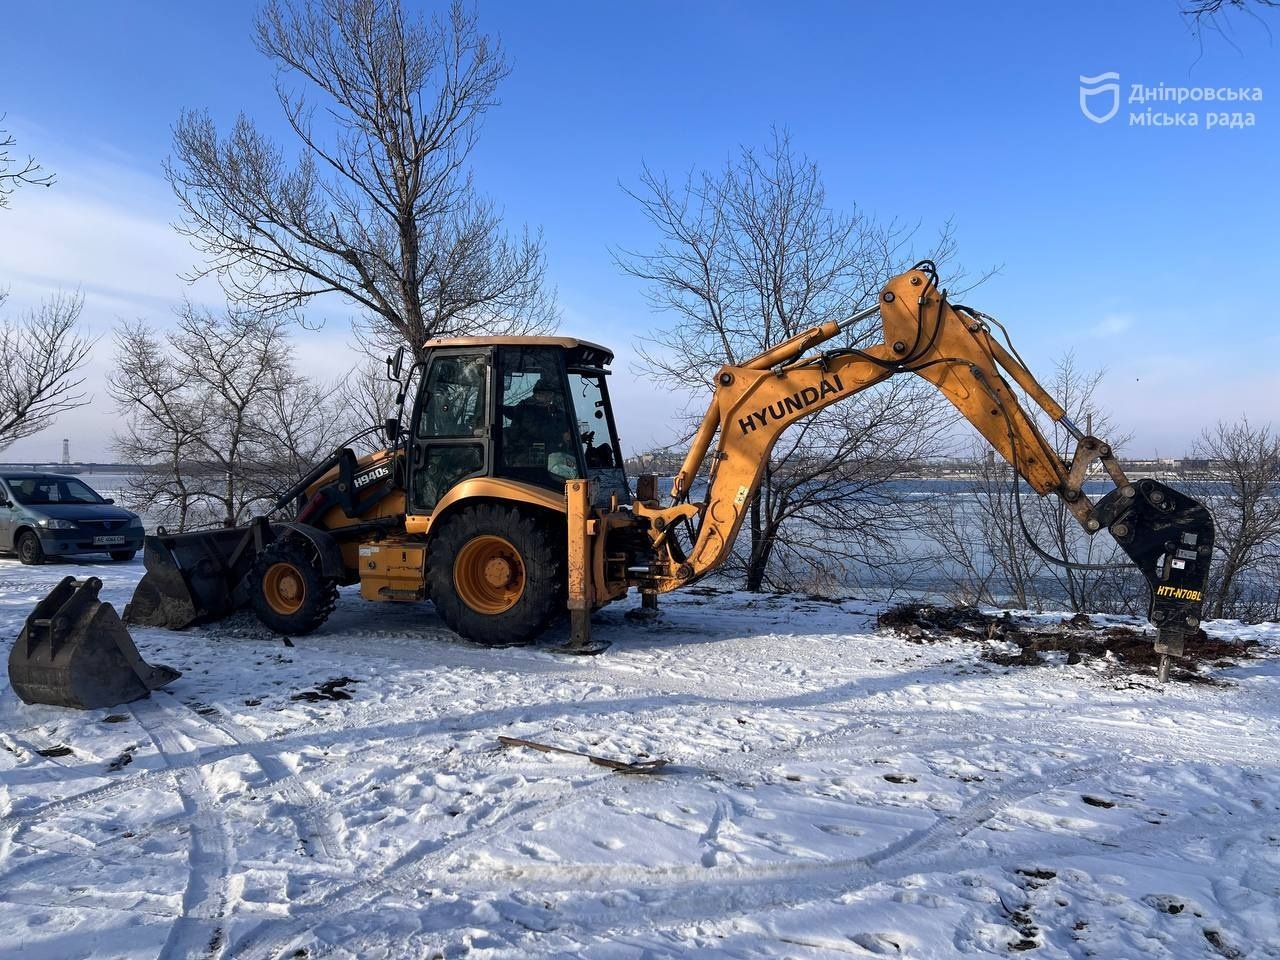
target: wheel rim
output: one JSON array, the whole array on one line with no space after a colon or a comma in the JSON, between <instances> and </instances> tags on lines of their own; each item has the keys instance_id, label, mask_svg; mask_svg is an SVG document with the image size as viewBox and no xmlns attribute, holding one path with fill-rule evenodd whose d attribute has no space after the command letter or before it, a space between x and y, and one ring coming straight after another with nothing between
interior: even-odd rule
<instances>
[{"instance_id":1,"label":"wheel rim","mask_svg":"<svg viewBox=\"0 0 1280 960\"><path fill-rule=\"evenodd\" d=\"M264 598L273 611L281 615L291 615L297 613L302 607L306 598L306 583L300 571L291 563L279 562L270 566L263 575L262 588Z\"/></svg>"},{"instance_id":2,"label":"wheel rim","mask_svg":"<svg viewBox=\"0 0 1280 960\"><path fill-rule=\"evenodd\" d=\"M34 538L29 534L22 537L19 547L19 554L21 559L30 562L34 560L37 554Z\"/></svg>"},{"instance_id":3,"label":"wheel rim","mask_svg":"<svg viewBox=\"0 0 1280 960\"><path fill-rule=\"evenodd\" d=\"M504 612L515 606L523 594L526 582L525 568L518 550L506 539L492 535L483 535L468 541L459 552L454 562L453 573L454 586L459 596L468 607L483 614L492 615Z\"/></svg>"}]
</instances>

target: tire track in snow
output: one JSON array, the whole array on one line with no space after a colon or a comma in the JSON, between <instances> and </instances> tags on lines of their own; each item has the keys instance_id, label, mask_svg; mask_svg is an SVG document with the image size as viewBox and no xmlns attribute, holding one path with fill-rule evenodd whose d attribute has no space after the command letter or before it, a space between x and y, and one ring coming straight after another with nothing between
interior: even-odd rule
<instances>
[{"instance_id":1,"label":"tire track in snow","mask_svg":"<svg viewBox=\"0 0 1280 960\"><path fill-rule=\"evenodd\" d=\"M267 743L257 732L234 723L219 712L202 713L190 704L180 700L187 718L215 730L242 751L237 755L252 759L267 778L266 784L255 792L261 795L278 795L290 805L287 814L293 822L299 839L311 854L310 840L316 841L325 857L336 860L346 854L322 809L326 799L311 792L303 778L295 774L275 752L261 748Z\"/></svg>"},{"instance_id":2,"label":"tire track in snow","mask_svg":"<svg viewBox=\"0 0 1280 960\"><path fill-rule=\"evenodd\" d=\"M958 853L947 849L1000 811L1049 790L1076 783L1101 770L1114 758L1095 755L1003 782L997 790L984 792L964 805L961 811L870 855L817 863L756 864L748 868L685 864L654 868L591 866L521 867L518 880L508 875L496 883L468 876L467 893L505 893L517 882L523 890L544 893L627 887L680 887L670 899L679 903L670 919L646 904L644 920L633 927L609 928L609 933L650 931L656 923L681 923L721 915L728 897L734 911L749 911L833 896L926 870L971 869L980 853ZM451 861L471 846L589 799L602 798L629 788L636 780L608 775L591 788L533 805L452 840L415 859L412 851L377 877L352 883L282 919L266 919L234 945L235 955L267 960L280 956L320 922L334 922L371 907L381 896L405 894L437 868L449 869ZM716 768L674 768L673 773L691 769L715 781L748 774L815 744L807 743L744 755ZM989 862L1025 863L1030 855L1059 855L1096 849L1100 840L1072 836L1048 843L1038 840L1034 851L992 855ZM914 740L924 741L930 754L972 744L973 740L938 741L927 731L894 739L895 746ZM595 919L634 919L635 904L602 910ZM868 730L855 740L881 740L883 730ZM592 928L593 937L604 932Z\"/></svg>"},{"instance_id":3,"label":"tire track in snow","mask_svg":"<svg viewBox=\"0 0 1280 960\"><path fill-rule=\"evenodd\" d=\"M230 898L229 879L234 856L234 846L227 822L216 810L206 777L199 767L173 767L170 758L178 754L192 752L179 742L180 735L171 729L172 713L162 708L156 700L149 698L126 707L151 740L163 762L173 770L174 785L188 819L189 835L188 880L182 901L182 913L174 921L159 955L161 959L185 960L191 957L208 957L216 960L224 955L226 918Z\"/></svg>"},{"instance_id":4,"label":"tire track in snow","mask_svg":"<svg viewBox=\"0 0 1280 960\"><path fill-rule=\"evenodd\" d=\"M739 868L703 869L687 865L648 871L634 869L603 877L599 869L585 868L571 877L560 870L561 883L523 888L543 892L580 893L585 887L603 892L623 887L667 888L668 896L659 901L647 900L640 912L635 902L615 906L578 899L565 901L558 914L567 935L578 929L595 941L652 933L661 929L850 896L882 883L922 873L954 873L995 867L1008 872L1049 861L1083 855L1097 855L1100 848L1126 852L1127 857L1142 856L1147 847L1158 847L1162 853L1181 841L1199 841L1209 832L1218 841L1247 836L1275 825L1275 810L1243 818L1233 815L1224 830L1215 831L1190 811L1178 821L1128 828L1116 839L1081 836L1062 837L1046 840L1039 834L1027 837L1024 849L1002 850L988 848L960 851L920 838L919 842L873 864L868 857L850 858L805 866L790 864L759 864L745 870ZM511 888L510 882L502 886L469 885L468 893L500 892ZM556 874L555 867L541 872ZM1014 796L1005 806L1019 801Z\"/></svg>"},{"instance_id":5,"label":"tire track in snow","mask_svg":"<svg viewBox=\"0 0 1280 960\"><path fill-rule=\"evenodd\" d=\"M230 759L247 756L258 761L266 755L285 775L270 785L292 791L305 782L308 774L291 772L274 754L296 744L303 747L327 746L360 740L350 751L340 756L316 761L316 770L335 764L344 763L384 749L385 743L367 743L362 735L369 727L341 728L329 739L313 740L305 736L312 727L326 727L326 717L319 717L279 738L247 738L228 745L198 748L178 758L172 757L162 758L163 768L115 776L110 783L0 817L0 829L39 822L61 814L97 804L104 800L147 786L171 783L180 770L196 771ZM422 721L413 732L414 738L446 733L473 732L457 726L454 718ZM374 724L404 718L404 704L396 704L361 718ZM434 750L427 750L418 759L434 759ZM234 740L229 731L222 731Z\"/></svg>"},{"instance_id":6,"label":"tire track in snow","mask_svg":"<svg viewBox=\"0 0 1280 960\"><path fill-rule=\"evenodd\" d=\"M326 717L317 718L279 738L237 740L229 745L199 748L180 758L167 757L163 769L142 771L111 778L112 782L0 818L0 829L41 821L62 813L97 804L106 799L146 786L173 780L177 770L196 770L245 755L258 759L264 755L284 767L274 754L296 743L300 746L325 746L360 740L352 750L338 757L317 761L317 768L343 763L386 748L382 743L364 743L362 733L387 721L403 719L405 706L396 702L378 710L369 710L361 717L362 727L341 728L326 739L312 740L305 737L308 730L326 725ZM797 741L763 749L771 752L788 753L805 746L847 736L849 732L870 728L882 731L883 715L868 715ZM416 739L443 734L477 733L492 726L492 719L484 719L471 725L462 724L456 715L421 720L405 735ZM633 710L620 711L610 697L596 701L582 701L574 705L581 709L595 708L590 715L604 717L620 712L633 716ZM285 784L289 789L305 776L290 772L272 785ZM527 710L528 704L511 705L506 712L517 714ZM680 703L666 702L660 707L672 710L681 709ZM428 750L421 759L433 759L435 750ZM919 717L903 710L902 717ZM192 711L203 723L207 720Z\"/></svg>"},{"instance_id":7,"label":"tire track in snow","mask_svg":"<svg viewBox=\"0 0 1280 960\"><path fill-rule=\"evenodd\" d=\"M1058 789L1078 783L1105 769L1115 758L1108 755L1094 754L1081 760L1051 768L1048 773L1022 775L1004 783L998 789L965 804L954 817L943 817L917 836L905 838L902 842L866 858L867 865L874 866L905 856L916 857L958 842L1003 810L1038 795L1048 789Z\"/></svg>"},{"instance_id":8,"label":"tire track in snow","mask_svg":"<svg viewBox=\"0 0 1280 960\"><path fill-rule=\"evenodd\" d=\"M715 870L682 869L663 877L627 878L628 886L665 887L668 895L659 901L646 900L642 912L634 902L621 906L608 906L598 902L566 901L557 914L567 934L578 929L595 941L655 933L663 929L848 897L876 886L918 874L962 872L995 868L1008 872L1058 859L1097 854L1100 848L1120 848L1120 844L1086 837L1066 837L1048 841L1031 837L1026 848L1007 851L989 849L960 852L937 851L918 857L903 857L871 868L863 857L833 861L806 871L791 865L758 865L749 871L725 870L718 877ZM1162 842L1166 846L1181 839L1190 840L1204 836L1203 824L1196 823L1180 829L1150 826L1131 830L1125 837L1125 849L1132 843ZM1246 836L1273 823L1272 815L1234 823L1231 830L1213 834L1217 840ZM561 892L582 892L582 882L602 883L599 877L583 877L580 882L564 887ZM484 894L485 887L470 887L469 893Z\"/></svg>"},{"instance_id":9,"label":"tire track in snow","mask_svg":"<svg viewBox=\"0 0 1280 960\"><path fill-rule=\"evenodd\" d=\"M715 874L746 880L744 872L794 881L852 868L892 868L900 861L916 861L927 855L939 854L991 819L996 813L1050 790L1072 785L1104 769L1108 758L1098 756L1055 767L1045 773L1023 775L1004 782L998 788L973 798L952 816L938 816L930 826L917 830L875 852L856 857L801 863L754 864L746 872L740 867L717 868L706 865L682 864L649 868L605 865L521 868L522 876L533 874L535 880L552 881L535 887L540 892L577 889L585 883L606 884L612 889L623 886L654 886L673 881L680 883L715 882ZM728 815L728 802L718 802L705 836L712 836ZM933 747L944 750L947 745L934 742Z\"/></svg>"},{"instance_id":10,"label":"tire track in snow","mask_svg":"<svg viewBox=\"0 0 1280 960\"><path fill-rule=\"evenodd\" d=\"M248 753L245 744L202 748L177 761L168 757L164 768L114 777L110 783L0 817L0 829L42 821L62 813L90 806L135 789L172 780L177 770L196 770ZM861 741L860 731L873 731L883 749L893 749L894 745L929 736L925 733L890 734L888 729L908 722L922 727L929 716L917 710L870 710L850 721L817 734L753 751L749 756L778 757L839 739L849 739L851 733ZM1216 731L1198 743L1190 743L1192 730L1169 731L1162 739L1176 741L1183 751L1172 753L1151 739L1141 745L1149 749L1161 749L1161 754L1174 759L1184 756L1189 745L1195 747L1197 759L1235 764L1272 762L1270 755L1248 742L1224 741ZM262 752L271 753L288 748L296 740L301 747L333 745L356 740L370 725L403 717L404 706L398 704L361 718L368 722L361 728L343 728L327 740L309 741L293 730L286 738L257 740ZM417 739L440 734L477 733L491 725L489 721L461 727L455 716L421 721L405 736ZM1063 720L1034 722L1019 718L1018 723L1037 740L1019 736L1019 742L1032 745L1061 743ZM341 756L317 761L317 769L349 761L386 748L383 743L357 745ZM966 725L977 728L973 737L934 742L937 749L972 743L978 739L995 737L979 718L972 718ZM1084 729L1080 733L1097 743L1099 737L1115 738L1117 747L1132 747L1124 727L1113 730ZM307 774L290 774L276 783L305 782ZM597 716L609 716L609 701L601 700ZM951 727L960 728L957 715L945 718ZM597 706L596 701L575 704L580 708ZM434 759L434 751L426 751L420 759ZM1039 725L1054 737L1035 732ZM321 717L306 727L324 725ZM681 704L663 704L671 709L679 709ZM635 719L634 711L627 711L628 719Z\"/></svg>"},{"instance_id":11,"label":"tire track in snow","mask_svg":"<svg viewBox=\"0 0 1280 960\"><path fill-rule=\"evenodd\" d=\"M287 918L264 920L233 944L233 956L272 958L291 946L296 939L321 921L331 921L367 907L374 901L390 892L403 891L424 879L433 868L443 865L461 851L507 830L559 811L570 804L621 790L623 777L602 773L597 780L575 789L571 782L565 794L542 801L528 804L513 812L509 806L494 811L498 818L447 840L433 848L423 851L420 844L400 858L377 876L348 883L319 900L300 906Z\"/></svg>"},{"instance_id":12,"label":"tire track in snow","mask_svg":"<svg viewBox=\"0 0 1280 960\"><path fill-rule=\"evenodd\" d=\"M293 945L296 939L322 921L333 921L365 909L384 895L404 893L425 879L432 870L445 866L465 849L534 820L554 814L590 799L603 798L628 790L647 779L604 774L598 780L574 792L572 782L566 794L526 806L421 853L412 850L378 875L345 885L317 901L302 905L287 918L266 918L232 945L236 957L274 958ZM851 747L863 741L881 742L885 731L860 722L861 732L850 737L846 729L836 728L800 742L732 756L717 767L677 766L666 768L672 774L691 772L694 777L716 781L756 772L800 751L839 738ZM930 731L894 738L894 746L913 740L927 740L931 752L969 744L972 740L938 741ZM510 889L510 883L494 889Z\"/></svg>"}]
</instances>

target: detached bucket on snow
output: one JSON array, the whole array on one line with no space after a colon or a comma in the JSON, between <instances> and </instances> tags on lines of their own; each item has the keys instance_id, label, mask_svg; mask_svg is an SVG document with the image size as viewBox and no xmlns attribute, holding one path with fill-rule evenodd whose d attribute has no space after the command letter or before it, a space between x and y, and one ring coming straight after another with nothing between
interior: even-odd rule
<instances>
[{"instance_id":1,"label":"detached bucket on snow","mask_svg":"<svg viewBox=\"0 0 1280 960\"><path fill-rule=\"evenodd\" d=\"M41 703L83 709L106 707L137 700L180 676L180 672L164 665L150 665L141 658L129 634L112 605L97 599L103 582L92 577L78 583L68 575L33 609L9 656L9 677L13 689L25 703Z\"/></svg>"}]
</instances>

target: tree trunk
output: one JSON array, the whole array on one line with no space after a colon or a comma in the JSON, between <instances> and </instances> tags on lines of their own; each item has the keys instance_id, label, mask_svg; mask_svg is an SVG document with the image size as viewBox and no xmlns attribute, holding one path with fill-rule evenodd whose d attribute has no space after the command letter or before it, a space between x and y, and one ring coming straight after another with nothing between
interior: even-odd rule
<instances>
[{"instance_id":1,"label":"tree trunk","mask_svg":"<svg viewBox=\"0 0 1280 960\"><path fill-rule=\"evenodd\" d=\"M1224 560L1217 593L1212 606L1211 619L1221 619L1225 616L1227 603L1237 574L1240 566L1239 560L1233 555L1228 555Z\"/></svg>"}]
</instances>

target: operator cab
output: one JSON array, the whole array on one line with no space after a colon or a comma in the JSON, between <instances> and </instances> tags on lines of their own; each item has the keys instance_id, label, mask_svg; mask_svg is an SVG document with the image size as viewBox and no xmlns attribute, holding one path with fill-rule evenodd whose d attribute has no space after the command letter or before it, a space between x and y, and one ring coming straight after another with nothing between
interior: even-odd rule
<instances>
[{"instance_id":1,"label":"operator cab","mask_svg":"<svg viewBox=\"0 0 1280 960\"><path fill-rule=\"evenodd\" d=\"M463 480L479 477L503 478L563 493L566 480L595 480L596 504L606 505L615 494L622 503L631 502L606 384L612 353L602 346L576 339L548 337L448 338L429 342L421 366L420 387L405 440L409 463L408 512L428 515L451 488Z\"/></svg>"}]
</instances>

